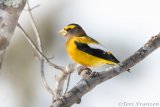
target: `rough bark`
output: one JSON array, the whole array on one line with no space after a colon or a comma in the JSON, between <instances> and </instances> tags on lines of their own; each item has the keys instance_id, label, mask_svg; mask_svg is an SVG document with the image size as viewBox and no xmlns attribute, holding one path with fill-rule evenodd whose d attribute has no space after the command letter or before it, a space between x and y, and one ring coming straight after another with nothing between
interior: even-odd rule
<instances>
[{"instance_id":1,"label":"rough bark","mask_svg":"<svg viewBox=\"0 0 160 107\"><path fill-rule=\"evenodd\" d=\"M3 61L3 58L5 54L6 49L8 46L11 38L13 34L17 24L17 22L22 10L23 10L24 6L25 6L26 0L1 0L0 3L0 69Z\"/></svg>"},{"instance_id":2,"label":"rough bark","mask_svg":"<svg viewBox=\"0 0 160 107\"><path fill-rule=\"evenodd\" d=\"M63 99L64 100L60 99L52 102L52 103L51 107L69 107L71 106L81 99L81 97L91 90L97 85L101 83L118 75L132 67L136 64L142 60L151 53L155 50L160 46L160 34L157 35L153 37L143 46L131 56L121 63L116 65L112 67L111 67L105 71L100 72L99 75L93 78L83 79L75 86L69 91L64 95Z\"/></svg>"}]
</instances>

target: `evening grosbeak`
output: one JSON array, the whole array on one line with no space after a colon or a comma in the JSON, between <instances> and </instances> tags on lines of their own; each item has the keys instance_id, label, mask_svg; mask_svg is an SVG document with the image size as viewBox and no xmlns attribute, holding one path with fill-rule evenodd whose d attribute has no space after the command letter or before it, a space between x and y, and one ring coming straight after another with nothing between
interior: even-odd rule
<instances>
[{"instance_id":1,"label":"evening grosbeak","mask_svg":"<svg viewBox=\"0 0 160 107\"><path fill-rule=\"evenodd\" d=\"M77 24L69 24L61 30L58 32L62 35L65 36L67 40L66 43L66 49L68 54L71 58L72 59L77 63L83 65L85 67L93 67L100 66L106 64L110 65L114 65L120 62L115 58L111 52L106 50L101 44L94 39L88 36L84 30L83 31L82 27Z\"/></svg>"}]
</instances>

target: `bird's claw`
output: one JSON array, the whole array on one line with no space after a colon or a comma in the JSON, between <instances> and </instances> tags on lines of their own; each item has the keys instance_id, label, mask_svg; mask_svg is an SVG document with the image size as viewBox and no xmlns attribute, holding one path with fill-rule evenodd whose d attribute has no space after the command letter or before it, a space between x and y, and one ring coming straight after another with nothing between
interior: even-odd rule
<instances>
[{"instance_id":1,"label":"bird's claw","mask_svg":"<svg viewBox=\"0 0 160 107\"><path fill-rule=\"evenodd\" d=\"M93 73L91 69L84 66L82 66L78 68L78 74L82 76L84 78L82 79L93 78L99 76L99 73L94 71Z\"/></svg>"},{"instance_id":2,"label":"bird's claw","mask_svg":"<svg viewBox=\"0 0 160 107\"><path fill-rule=\"evenodd\" d=\"M80 66L78 69L78 75L85 74L90 75L92 72L93 71L89 68L84 66Z\"/></svg>"}]
</instances>

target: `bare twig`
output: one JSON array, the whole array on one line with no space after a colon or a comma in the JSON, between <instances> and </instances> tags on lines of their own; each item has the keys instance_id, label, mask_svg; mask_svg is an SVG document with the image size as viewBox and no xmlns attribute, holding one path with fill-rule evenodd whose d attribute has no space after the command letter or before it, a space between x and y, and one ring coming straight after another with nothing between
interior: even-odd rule
<instances>
[{"instance_id":1,"label":"bare twig","mask_svg":"<svg viewBox=\"0 0 160 107\"><path fill-rule=\"evenodd\" d=\"M39 50L43 53L41 42L40 37L39 31L38 30L33 16L31 11L33 10L30 8L30 5L28 1L27 2L27 9L28 11L31 24L36 36Z\"/></svg>"},{"instance_id":2,"label":"bare twig","mask_svg":"<svg viewBox=\"0 0 160 107\"><path fill-rule=\"evenodd\" d=\"M35 6L30 9L31 11L40 6L40 4L39 4Z\"/></svg>"},{"instance_id":3,"label":"bare twig","mask_svg":"<svg viewBox=\"0 0 160 107\"><path fill-rule=\"evenodd\" d=\"M56 69L61 70L59 71L65 72L66 71L65 67L60 66L53 63L40 51L34 42L23 28L19 23L17 25L24 34L24 35L27 39L28 41L37 53L40 57L44 57L43 58L48 64Z\"/></svg>"},{"instance_id":4,"label":"bare twig","mask_svg":"<svg viewBox=\"0 0 160 107\"><path fill-rule=\"evenodd\" d=\"M71 74L71 72L68 76L67 84L66 89L64 93L64 95L67 93L69 86Z\"/></svg>"},{"instance_id":5,"label":"bare twig","mask_svg":"<svg viewBox=\"0 0 160 107\"><path fill-rule=\"evenodd\" d=\"M84 95L91 90L97 85L101 83L118 75L132 67L138 63L150 54L159 47L160 47L160 34L157 35L153 37L143 46L131 56L125 60L123 62L112 67L111 67L105 71L100 72L98 76L93 78L92 77L87 79L83 79L75 86L68 92L64 95L64 99L62 100L57 100L52 102L51 107L69 107L75 103Z\"/></svg>"},{"instance_id":6,"label":"bare twig","mask_svg":"<svg viewBox=\"0 0 160 107\"><path fill-rule=\"evenodd\" d=\"M50 88L45 78L45 75L43 69L44 71L44 61L43 58L40 62L41 71L41 75L44 85L44 86L49 93L54 96L53 90ZM42 62L42 60L43 60L43 61Z\"/></svg>"},{"instance_id":7,"label":"bare twig","mask_svg":"<svg viewBox=\"0 0 160 107\"><path fill-rule=\"evenodd\" d=\"M31 10L37 7L37 6L31 9L30 6L29 1L27 1L27 7L28 11L31 24L33 29L36 36L38 46L39 50L43 53L42 44L41 43L40 34L37 27L33 16L31 11L33 11ZM48 84L45 77L44 68L44 60L42 56L39 58L40 62L40 69L41 67L40 71L42 80L43 80L44 86L49 93L53 95L54 94L53 91Z\"/></svg>"}]
</instances>

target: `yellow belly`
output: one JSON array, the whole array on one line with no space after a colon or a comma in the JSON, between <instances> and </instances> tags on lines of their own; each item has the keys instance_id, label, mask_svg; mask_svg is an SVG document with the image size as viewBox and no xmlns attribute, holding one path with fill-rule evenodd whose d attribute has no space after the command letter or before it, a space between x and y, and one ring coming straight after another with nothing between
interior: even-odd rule
<instances>
[{"instance_id":1,"label":"yellow belly","mask_svg":"<svg viewBox=\"0 0 160 107\"><path fill-rule=\"evenodd\" d=\"M80 64L83 65L90 67L95 66L99 66L105 64L105 60L98 58L83 52L76 49L77 50L73 50L70 52L68 52L69 55L75 62Z\"/></svg>"},{"instance_id":2,"label":"yellow belly","mask_svg":"<svg viewBox=\"0 0 160 107\"><path fill-rule=\"evenodd\" d=\"M75 62L85 66L91 67L100 66L106 64L114 64L116 63L107 60L96 57L86 53L82 51L77 49L75 44L73 43L75 42L70 41L67 45L67 51L69 55Z\"/></svg>"}]
</instances>

